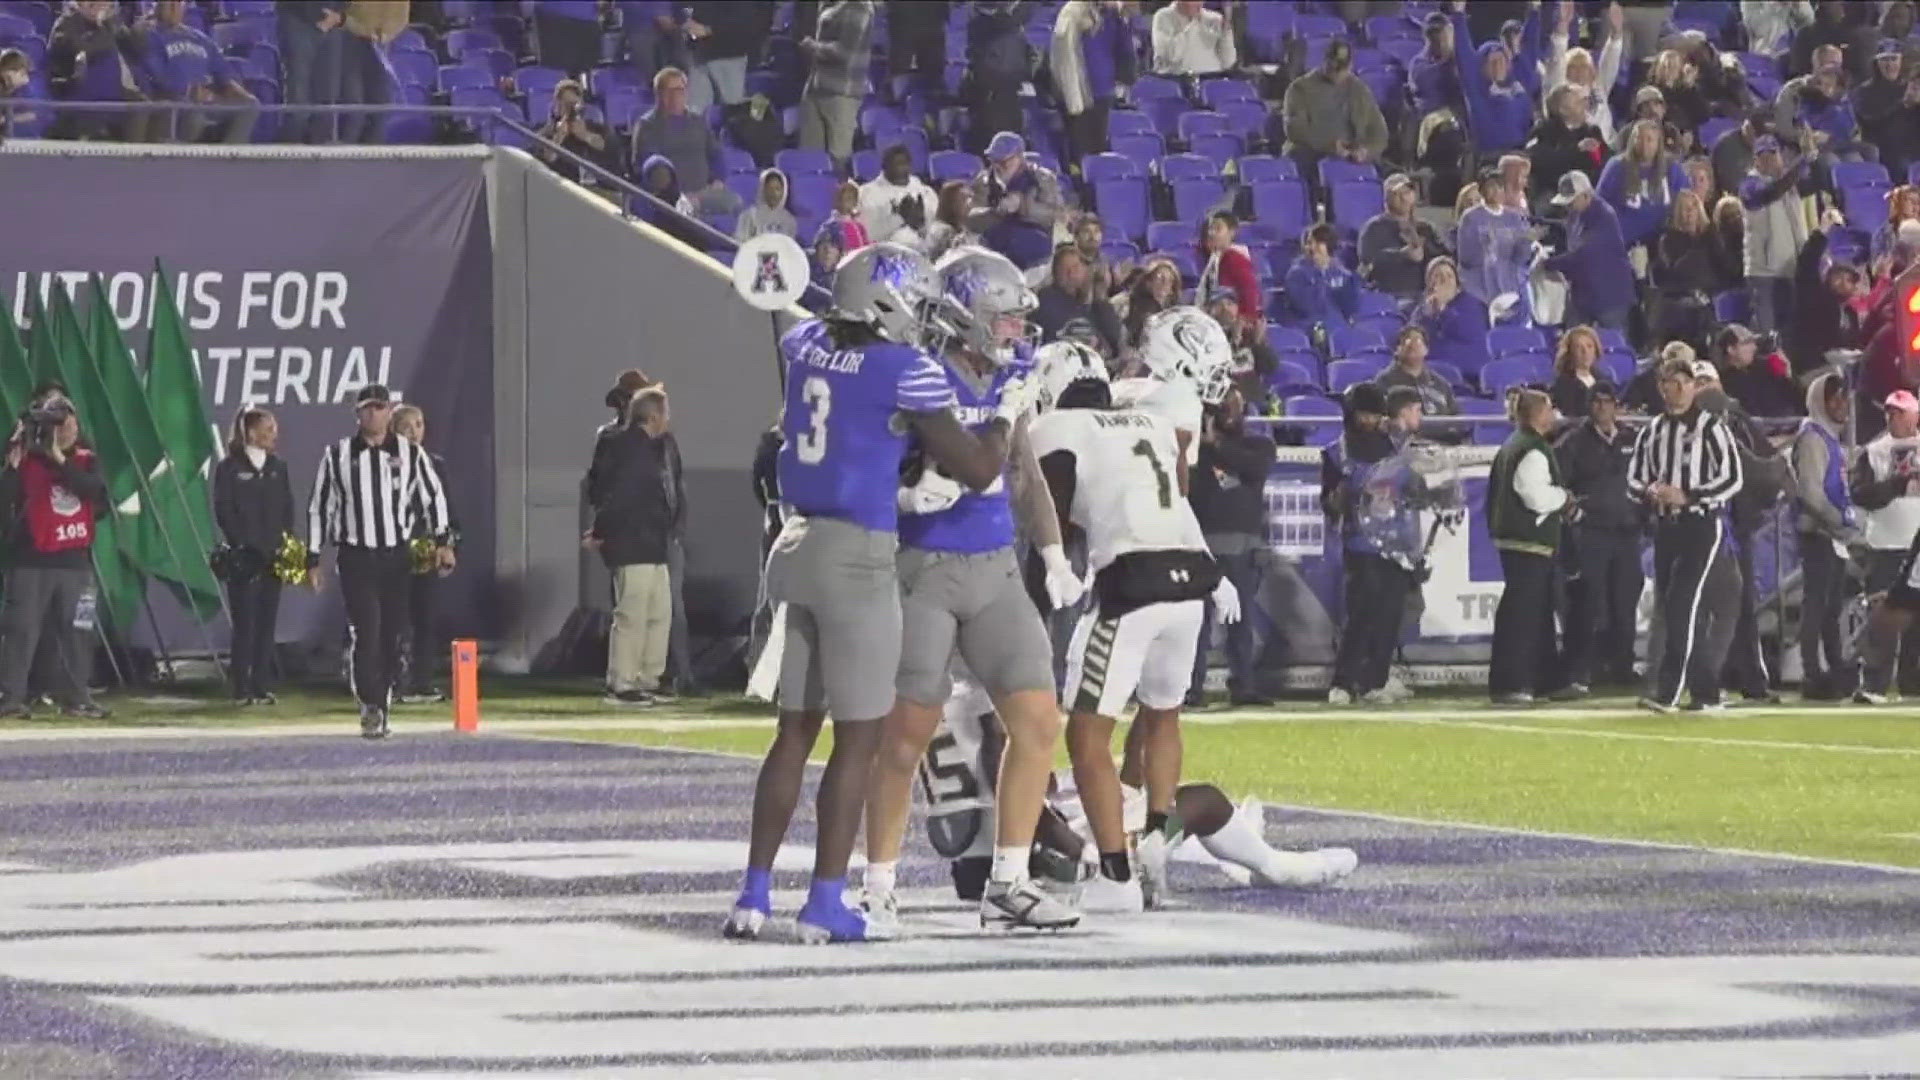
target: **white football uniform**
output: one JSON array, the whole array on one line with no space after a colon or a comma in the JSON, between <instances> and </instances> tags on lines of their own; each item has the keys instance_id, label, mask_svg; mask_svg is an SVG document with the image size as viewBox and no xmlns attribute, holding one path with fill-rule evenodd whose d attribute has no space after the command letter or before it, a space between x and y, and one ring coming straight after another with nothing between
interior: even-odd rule
<instances>
[{"instance_id":1,"label":"white football uniform","mask_svg":"<svg viewBox=\"0 0 1920 1080\"><path fill-rule=\"evenodd\" d=\"M1176 431L1187 433L1186 464L1190 469L1197 464L1197 450L1204 412L1203 403L1191 385L1183 380L1171 381L1148 376L1117 380L1111 384L1111 399L1115 409L1130 409L1148 412L1168 421Z\"/></svg>"},{"instance_id":2,"label":"white football uniform","mask_svg":"<svg viewBox=\"0 0 1920 1080\"><path fill-rule=\"evenodd\" d=\"M1071 711L1116 718L1132 697L1151 709L1172 709L1185 700L1205 609L1201 599L1155 603L1119 610L1102 610L1098 575L1126 554L1152 552L1208 552L1204 536L1187 500L1179 493L1171 465L1178 453L1173 425L1159 415L1137 410L1062 409L1043 414L1034 421L1029 434L1039 460L1064 451L1073 457L1076 478L1068 517L1086 533L1089 569L1096 577L1095 600L1077 626L1069 649L1066 706Z\"/></svg>"}]
</instances>

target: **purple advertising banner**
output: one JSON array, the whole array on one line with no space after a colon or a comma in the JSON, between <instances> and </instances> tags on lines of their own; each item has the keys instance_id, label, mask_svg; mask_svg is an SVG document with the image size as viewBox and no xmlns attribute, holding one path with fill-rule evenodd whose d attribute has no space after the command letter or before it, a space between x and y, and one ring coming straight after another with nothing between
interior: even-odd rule
<instances>
[{"instance_id":1,"label":"purple advertising banner","mask_svg":"<svg viewBox=\"0 0 1920 1080\"><path fill-rule=\"evenodd\" d=\"M492 284L484 153L464 151L377 156L301 153L237 157L215 152L25 152L17 145L0 154L0 295L23 330L31 322L31 297L65 284L81 297L90 274L103 274L122 333L144 369L147 330L158 291L151 280L156 258L164 266L193 345L209 419L224 427L242 405L264 405L279 418L281 455L290 466L302 523L320 447L353 431L353 396L362 386L380 381L427 414L427 447L448 461L446 481L463 536L460 568L441 589L441 629L464 636L489 634L492 563ZM340 622L338 597L295 591L283 601L279 639L328 641ZM167 626L168 643L190 651L201 647L198 632Z\"/></svg>"}]
</instances>

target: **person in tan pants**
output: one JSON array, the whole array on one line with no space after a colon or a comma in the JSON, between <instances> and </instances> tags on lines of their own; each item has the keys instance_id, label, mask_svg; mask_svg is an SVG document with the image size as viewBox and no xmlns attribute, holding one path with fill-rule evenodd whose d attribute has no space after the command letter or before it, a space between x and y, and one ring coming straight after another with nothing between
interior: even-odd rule
<instances>
[{"instance_id":1,"label":"person in tan pants","mask_svg":"<svg viewBox=\"0 0 1920 1080\"><path fill-rule=\"evenodd\" d=\"M607 703L619 706L648 706L658 701L661 676L665 668L671 627L671 593L668 569L668 551L674 515L665 437L669 420L667 395L659 386L640 389L629 403L624 424L601 435L589 475L587 497L594 510L594 523L585 540L588 547L599 551L613 575L614 605L608 652Z\"/></svg>"}]
</instances>

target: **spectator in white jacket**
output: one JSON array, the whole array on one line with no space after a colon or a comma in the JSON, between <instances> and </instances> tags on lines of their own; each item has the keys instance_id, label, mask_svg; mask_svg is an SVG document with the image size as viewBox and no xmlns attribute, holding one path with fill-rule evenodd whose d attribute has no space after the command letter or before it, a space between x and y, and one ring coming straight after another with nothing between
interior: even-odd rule
<instances>
[{"instance_id":1,"label":"spectator in white jacket","mask_svg":"<svg viewBox=\"0 0 1920 1080\"><path fill-rule=\"evenodd\" d=\"M1136 43L1126 4L1120 0L1069 0L1056 17L1050 47L1051 72L1065 118L1069 144L1069 171L1077 174L1081 159L1109 150L1109 116L1115 100L1133 83L1136 73Z\"/></svg>"},{"instance_id":2,"label":"spectator in white jacket","mask_svg":"<svg viewBox=\"0 0 1920 1080\"><path fill-rule=\"evenodd\" d=\"M933 190L912 173L912 156L903 144L894 144L884 151L880 175L860 186L858 214L871 242L895 242L917 248L921 246L936 207L936 196Z\"/></svg>"},{"instance_id":3,"label":"spectator in white jacket","mask_svg":"<svg viewBox=\"0 0 1920 1080\"><path fill-rule=\"evenodd\" d=\"M1176 76L1214 75L1234 69L1238 59L1232 28L1223 13L1206 9L1200 0L1177 0L1154 14L1151 24L1153 70L1158 74Z\"/></svg>"}]
</instances>

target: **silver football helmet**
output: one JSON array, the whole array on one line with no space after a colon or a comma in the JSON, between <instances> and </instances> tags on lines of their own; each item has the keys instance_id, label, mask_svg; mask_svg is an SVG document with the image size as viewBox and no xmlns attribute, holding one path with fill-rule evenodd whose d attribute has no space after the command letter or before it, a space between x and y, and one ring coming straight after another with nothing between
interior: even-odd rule
<instances>
[{"instance_id":1,"label":"silver football helmet","mask_svg":"<svg viewBox=\"0 0 1920 1080\"><path fill-rule=\"evenodd\" d=\"M897 243L883 242L868 245L844 256L834 271L831 317L868 325L887 341L919 347L923 343L925 310L938 293L931 263L919 252Z\"/></svg>"},{"instance_id":2,"label":"silver football helmet","mask_svg":"<svg viewBox=\"0 0 1920 1080\"><path fill-rule=\"evenodd\" d=\"M1013 361L1017 346L1023 342L1030 346L1037 342L1037 329L1024 319L1039 303L1021 270L1005 256L984 248L968 246L954 249L941 259L935 268L940 296L933 308L931 320L936 334L958 341L1000 367ZM1021 322L1017 330L1001 321L1016 316Z\"/></svg>"},{"instance_id":3,"label":"silver football helmet","mask_svg":"<svg viewBox=\"0 0 1920 1080\"><path fill-rule=\"evenodd\" d=\"M1142 335L1141 356L1148 370L1163 381L1186 380L1205 404L1218 404L1230 389L1233 355L1231 346L1224 331L1213 317L1197 307L1180 305L1152 315L1146 321Z\"/></svg>"},{"instance_id":4,"label":"silver football helmet","mask_svg":"<svg viewBox=\"0 0 1920 1080\"><path fill-rule=\"evenodd\" d=\"M1037 386L1034 409L1036 415L1053 409L1063 393L1072 385L1086 381L1110 382L1109 373L1104 359L1093 349L1077 342L1062 340L1041 347L1035 354L1033 377Z\"/></svg>"}]
</instances>

